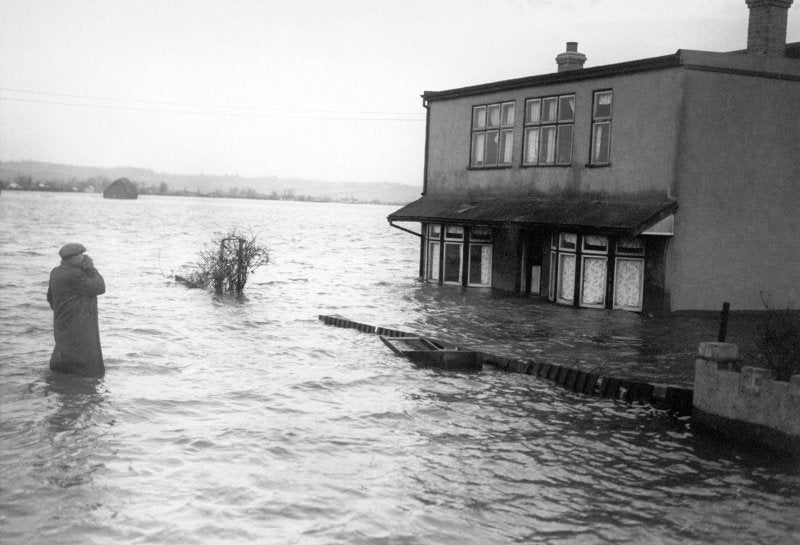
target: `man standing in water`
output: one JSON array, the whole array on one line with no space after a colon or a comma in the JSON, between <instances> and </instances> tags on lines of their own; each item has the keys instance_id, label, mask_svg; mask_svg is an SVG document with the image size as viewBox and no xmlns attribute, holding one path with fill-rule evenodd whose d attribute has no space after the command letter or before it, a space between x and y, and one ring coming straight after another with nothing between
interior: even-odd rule
<instances>
[{"instance_id":1,"label":"man standing in water","mask_svg":"<svg viewBox=\"0 0 800 545\"><path fill-rule=\"evenodd\" d=\"M104 279L94 267L92 259L83 253L87 250L82 244L68 243L60 249L61 264L51 271L47 299L54 312L54 329L55 345L50 362L50 369L57 372L90 377L102 377L105 372L99 336L97 296L105 293Z\"/></svg>"}]
</instances>

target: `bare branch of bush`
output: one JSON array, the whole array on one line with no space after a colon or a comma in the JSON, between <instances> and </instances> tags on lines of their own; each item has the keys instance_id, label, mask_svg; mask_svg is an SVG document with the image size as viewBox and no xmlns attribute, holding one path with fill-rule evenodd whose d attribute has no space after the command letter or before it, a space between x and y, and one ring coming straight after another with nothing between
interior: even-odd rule
<instances>
[{"instance_id":1,"label":"bare branch of bush","mask_svg":"<svg viewBox=\"0 0 800 545\"><path fill-rule=\"evenodd\" d=\"M225 233L215 233L207 248L201 250L194 270L185 277L175 277L190 288L213 288L218 294L224 291L241 293L250 274L260 267L269 263L269 250L258 242L258 235L250 231L244 231L237 228L231 228Z\"/></svg>"}]
</instances>

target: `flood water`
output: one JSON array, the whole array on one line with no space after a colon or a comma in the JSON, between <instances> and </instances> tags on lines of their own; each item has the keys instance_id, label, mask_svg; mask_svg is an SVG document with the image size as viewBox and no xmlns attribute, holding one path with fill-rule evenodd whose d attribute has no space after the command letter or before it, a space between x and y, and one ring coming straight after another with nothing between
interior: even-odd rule
<instances>
[{"instance_id":1,"label":"flood water","mask_svg":"<svg viewBox=\"0 0 800 545\"><path fill-rule=\"evenodd\" d=\"M339 314L360 322L415 331L488 351L628 373L656 381L683 383L690 379L691 353L713 323L684 320L657 321L629 313L570 309L500 294L425 286L417 280L418 239L386 224L391 206L158 197L116 202L97 195L3 192L0 203L0 543L86 544L296 543L300 544L703 543L781 544L800 543L800 461L734 445L692 431L689 420L674 420L651 408L582 397L530 376L487 370L471 374L420 369L393 355L374 335L323 325L318 314ZM84 243L106 281L107 293L99 298L100 330L108 374L101 380L69 378L47 370L52 343L52 314L45 299L49 272L58 262L58 247L71 241ZM271 250L271 263L252 275L241 298L188 289L170 279L220 232L234 226L253 229Z\"/></svg>"}]
</instances>

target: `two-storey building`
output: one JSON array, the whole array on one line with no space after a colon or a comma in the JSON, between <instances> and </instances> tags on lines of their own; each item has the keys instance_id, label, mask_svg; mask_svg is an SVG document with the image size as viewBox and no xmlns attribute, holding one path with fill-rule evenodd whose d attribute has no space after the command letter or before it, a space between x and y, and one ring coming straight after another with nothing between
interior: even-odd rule
<instances>
[{"instance_id":1,"label":"two-storey building","mask_svg":"<svg viewBox=\"0 0 800 545\"><path fill-rule=\"evenodd\" d=\"M558 72L423 94L427 115L423 197L388 216L389 222L420 222L420 275L429 282L499 289L537 295L567 305L636 311L697 309L718 310L725 300L736 309L760 309L766 294L774 305L800 304L800 43L786 44L787 12L793 0L746 0L751 12L747 50L722 53L682 50L670 55L596 67L584 67L585 58L572 42L557 58Z\"/></svg>"}]
</instances>

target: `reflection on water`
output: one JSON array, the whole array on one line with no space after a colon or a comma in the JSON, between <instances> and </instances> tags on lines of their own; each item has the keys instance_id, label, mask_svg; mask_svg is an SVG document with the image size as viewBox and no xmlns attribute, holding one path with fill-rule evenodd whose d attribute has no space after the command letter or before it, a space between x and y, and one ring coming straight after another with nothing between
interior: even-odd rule
<instances>
[{"instance_id":1,"label":"reflection on water","mask_svg":"<svg viewBox=\"0 0 800 545\"><path fill-rule=\"evenodd\" d=\"M46 375L43 395L54 399L55 410L45 418L43 427L53 456L34 467L38 477L58 487L63 488L90 483L92 474L98 467L92 463L92 456L98 449L98 437L95 420L101 411L102 394L98 393L98 385L102 386L102 380L67 376L51 372Z\"/></svg>"},{"instance_id":2,"label":"reflection on water","mask_svg":"<svg viewBox=\"0 0 800 545\"><path fill-rule=\"evenodd\" d=\"M374 335L322 325L318 314L341 314L363 322L418 331L491 352L635 373L658 380L684 380L699 329L716 327L713 316L669 323L626 313L582 311L489 292L449 290L427 286L416 281L418 240L387 226L385 218L393 207L172 198L106 201L95 195L3 194L0 199L0 537L2 543L438 543L795 543L800 541L800 468L797 460L739 448L693 432L687 420L672 420L648 407L584 398L531 377L488 370L474 374L446 373L417 368L392 354ZM108 293L99 298L100 324L107 374L102 380L62 377L46 370L52 345L51 312L43 296L58 247L68 240L85 244L106 280ZM242 298L188 289L171 280L170 271L192 261L212 233L235 225L255 228L272 250L271 263L251 277Z\"/></svg>"}]
</instances>

